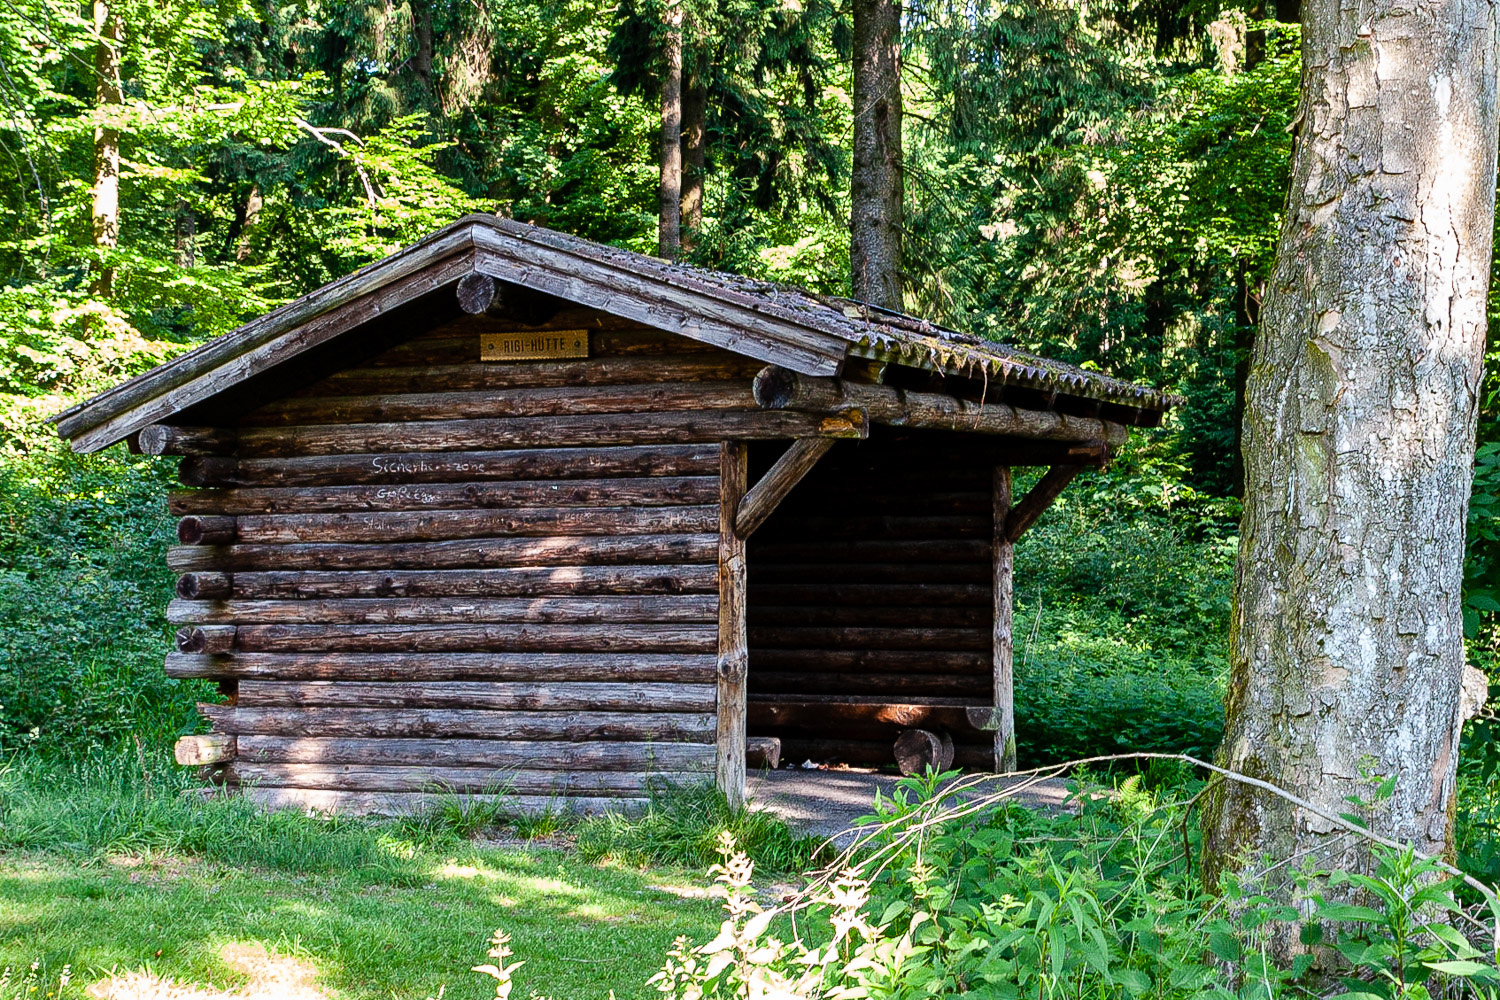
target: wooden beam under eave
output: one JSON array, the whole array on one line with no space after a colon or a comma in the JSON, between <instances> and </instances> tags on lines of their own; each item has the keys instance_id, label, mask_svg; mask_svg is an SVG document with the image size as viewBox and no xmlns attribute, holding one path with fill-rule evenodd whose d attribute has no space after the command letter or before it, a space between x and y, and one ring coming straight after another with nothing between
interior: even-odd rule
<instances>
[{"instance_id":1,"label":"wooden beam under eave","mask_svg":"<svg viewBox=\"0 0 1500 1000\"><path fill-rule=\"evenodd\" d=\"M1082 465L1066 465L1058 464L1051 467L1019 503L1015 504L1004 523L1007 542L1014 543L1031 527L1083 469Z\"/></svg>"},{"instance_id":2,"label":"wooden beam under eave","mask_svg":"<svg viewBox=\"0 0 1500 1000\"><path fill-rule=\"evenodd\" d=\"M736 515L748 485L748 451L745 442L729 441L720 445L720 519L718 561L718 587L719 597L716 720L716 784L733 809L744 805L746 790L746 682L748 666L746 563L746 542L735 530Z\"/></svg>"},{"instance_id":3,"label":"wooden beam under eave","mask_svg":"<svg viewBox=\"0 0 1500 1000\"><path fill-rule=\"evenodd\" d=\"M821 414L835 414L856 410L863 411L872 422L898 427L1011 436L1058 442L1100 443L1113 448L1125 442L1130 431L1122 423L1049 411L1033 410L997 403L979 403L939 393L904 390L892 386L805 375L773 364L757 374L752 389L757 404L765 409L782 409Z\"/></svg>"},{"instance_id":4,"label":"wooden beam under eave","mask_svg":"<svg viewBox=\"0 0 1500 1000\"><path fill-rule=\"evenodd\" d=\"M741 539L746 539L770 516L789 493L833 446L835 438L800 438L795 440L766 473L748 492L739 503L734 522L734 530Z\"/></svg>"}]
</instances>

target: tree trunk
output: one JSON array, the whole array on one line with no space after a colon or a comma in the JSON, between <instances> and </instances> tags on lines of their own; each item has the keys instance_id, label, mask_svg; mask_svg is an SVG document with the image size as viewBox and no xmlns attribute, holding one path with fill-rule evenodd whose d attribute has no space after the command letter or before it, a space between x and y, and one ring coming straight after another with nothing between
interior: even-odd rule
<instances>
[{"instance_id":1,"label":"tree trunk","mask_svg":"<svg viewBox=\"0 0 1500 1000\"><path fill-rule=\"evenodd\" d=\"M682 126L682 11L679 3L674 2L667 10L663 38L663 71L661 89L660 170L659 199L659 257L676 261L681 251Z\"/></svg>"},{"instance_id":2,"label":"tree trunk","mask_svg":"<svg viewBox=\"0 0 1500 1000\"><path fill-rule=\"evenodd\" d=\"M1232 625L1227 730L1220 760L1230 768L1279 784L1334 814L1350 812L1347 796L1372 797L1372 776L1394 777L1394 794L1368 811L1372 829L1436 855L1448 849L1458 744L1463 653L1459 602L1494 213L1496 140L1496 25L1494 7L1481 0L1375 0L1355 12L1331 0L1307 0L1304 6L1302 111L1287 211L1248 381L1245 432L1246 493ZM1210 878L1264 856L1329 865L1360 865L1363 846L1319 818L1243 785L1225 784L1203 817Z\"/></svg>"},{"instance_id":3,"label":"tree trunk","mask_svg":"<svg viewBox=\"0 0 1500 1000\"><path fill-rule=\"evenodd\" d=\"M109 254L117 247L119 235L119 198L120 136L117 128L102 124L94 130L94 173L91 191L92 233L94 247ZM106 0L95 0L93 7L94 30L99 37L95 52L95 94L97 108L106 114L123 103L120 75L121 50L124 34L122 20ZM97 298L110 298L113 292L116 271L112 264L104 263L95 265L90 291Z\"/></svg>"},{"instance_id":4,"label":"tree trunk","mask_svg":"<svg viewBox=\"0 0 1500 1000\"><path fill-rule=\"evenodd\" d=\"M853 23L853 162L851 200L851 249L852 293L855 298L879 307L898 310L902 308L903 183L900 74L900 0L854 0Z\"/></svg>"},{"instance_id":5,"label":"tree trunk","mask_svg":"<svg viewBox=\"0 0 1500 1000\"><path fill-rule=\"evenodd\" d=\"M681 248L689 252L693 247L697 230L701 227L705 157L707 85L701 70L694 73L683 95L682 110L681 154L683 170L680 202Z\"/></svg>"}]
</instances>

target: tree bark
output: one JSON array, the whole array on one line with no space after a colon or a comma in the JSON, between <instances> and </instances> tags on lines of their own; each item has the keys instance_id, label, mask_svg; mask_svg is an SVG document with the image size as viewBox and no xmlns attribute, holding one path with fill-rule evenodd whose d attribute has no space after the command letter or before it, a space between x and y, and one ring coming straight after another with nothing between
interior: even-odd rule
<instances>
[{"instance_id":1,"label":"tree bark","mask_svg":"<svg viewBox=\"0 0 1500 1000\"><path fill-rule=\"evenodd\" d=\"M1329 0L1307 0L1303 7L1303 97L1289 202L1248 381L1245 432L1246 493L1232 626L1224 766L1279 784L1333 813L1349 812L1348 796L1372 797L1374 776L1394 777L1394 793L1367 815L1372 829L1436 855L1448 850L1458 748L1463 653L1459 602L1491 253L1497 131L1495 9L1483 0L1371 0L1355 10ZM1320 819L1241 784L1221 785L1203 818L1210 878L1260 858L1306 857L1317 865L1360 865L1363 846Z\"/></svg>"},{"instance_id":2,"label":"tree bark","mask_svg":"<svg viewBox=\"0 0 1500 1000\"><path fill-rule=\"evenodd\" d=\"M94 130L94 168L91 192L92 234L94 247L108 255L118 247L120 221L119 195L120 137L117 127L102 125ZM120 73L121 51L124 35L123 21L107 0L95 0L93 7L94 30L99 37L95 50L95 103L101 113L108 114L123 103ZM94 268L90 289L92 296L108 299L113 294L116 271L111 263L97 263Z\"/></svg>"},{"instance_id":3,"label":"tree bark","mask_svg":"<svg viewBox=\"0 0 1500 1000\"><path fill-rule=\"evenodd\" d=\"M853 0L853 161L851 199L851 260L853 297L879 307L897 310L902 309L902 235L903 221L902 106L900 86L900 0Z\"/></svg>"},{"instance_id":4,"label":"tree bark","mask_svg":"<svg viewBox=\"0 0 1500 1000\"><path fill-rule=\"evenodd\" d=\"M676 261L681 251L682 132L682 12L680 3L672 1L666 10L663 37L663 72L661 86L660 172L659 195L659 257Z\"/></svg>"},{"instance_id":5,"label":"tree bark","mask_svg":"<svg viewBox=\"0 0 1500 1000\"><path fill-rule=\"evenodd\" d=\"M703 191L705 163L707 84L701 69L692 76L683 94L681 143L682 175L680 205L680 243L682 251L692 251L697 232L702 223Z\"/></svg>"}]
</instances>

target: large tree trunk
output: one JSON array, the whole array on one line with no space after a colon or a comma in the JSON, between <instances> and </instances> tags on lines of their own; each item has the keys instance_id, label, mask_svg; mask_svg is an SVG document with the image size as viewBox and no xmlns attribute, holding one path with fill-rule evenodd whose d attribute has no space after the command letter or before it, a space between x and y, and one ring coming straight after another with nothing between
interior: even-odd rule
<instances>
[{"instance_id":1,"label":"large tree trunk","mask_svg":"<svg viewBox=\"0 0 1500 1000\"><path fill-rule=\"evenodd\" d=\"M660 173L659 196L659 256L671 260L677 259L681 250L680 239L682 169L682 10L679 2L673 2L667 9L663 37L663 72L661 86Z\"/></svg>"},{"instance_id":2,"label":"large tree trunk","mask_svg":"<svg viewBox=\"0 0 1500 1000\"><path fill-rule=\"evenodd\" d=\"M117 128L102 125L94 130L94 169L91 193L92 235L94 247L107 252L118 246L120 218L119 212L120 135ZM95 51L95 93L97 108L105 113L122 104L120 60L124 34L122 20L106 0L95 0L93 7L94 30L100 38ZM109 299L113 292L116 268L105 263L94 268L90 289L92 296Z\"/></svg>"},{"instance_id":3,"label":"large tree trunk","mask_svg":"<svg viewBox=\"0 0 1500 1000\"><path fill-rule=\"evenodd\" d=\"M1350 812L1347 797L1372 795L1371 775L1394 776L1394 794L1369 814L1371 828L1436 855L1447 850L1454 793L1463 665L1460 602L1465 520L1472 467L1494 208L1497 124L1495 9L1486 0L1369 0L1355 9L1333 0L1306 0L1303 6L1303 98L1288 208L1248 379L1245 430L1246 491L1232 628L1225 766L1286 787L1333 814ZM1363 846L1318 817L1243 785L1225 784L1203 818L1212 876L1268 857L1306 856L1318 864L1359 865Z\"/></svg>"},{"instance_id":4,"label":"large tree trunk","mask_svg":"<svg viewBox=\"0 0 1500 1000\"><path fill-rule=\"evenodd\" d=\"M701 227L705 157L707 86L702 71L693 74L683 96L681 144L683 169L680 204L681 246L683 250L692 250L696 230Z\"/></svg>"},{"instance_id":5,"label":"large tree trunk","mask_svg":"<svg viewBox=\"0 0 1500 1000\"><path fill-rule=\"evenodd\" d=\"M852 293L855 298L887 309L902 309L902 260L903 186L900 73L900 0L853 0L853 162L851 200L851 249Z\"/></svg>"}]
</instances>

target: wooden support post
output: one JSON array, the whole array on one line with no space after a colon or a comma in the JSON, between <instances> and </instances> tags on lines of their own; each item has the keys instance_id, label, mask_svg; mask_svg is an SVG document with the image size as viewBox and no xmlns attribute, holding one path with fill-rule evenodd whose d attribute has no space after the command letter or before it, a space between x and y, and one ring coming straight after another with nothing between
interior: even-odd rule
<instances>
[{"instance_id":1,"label":"wooden support post","mask_svg":"<svg viewBox=\"0 0 1500 1000\"><path fill-rule=\"evenodd\" d=\"M1053 465L1019 503L1014 506L1005 522L1005 530L1008 540L1013 544L1033 524L1082 470L1082 465Z\"/></svg>"},{"instance_id":2,"label":"wooden support post","mask_svg":"<svg viewBox=\"0 0 1500 1000\"><path fill-rule=\"evenodd\" d=\"M746 578L745 541L735 530L736 515L746 491L748 477L747 446L742 442L724 442L721 446L718 582L717 741L716 783L734 809L745 802L746 766L746 681L748 665L748 645L746 625Z\"/></svg>"},{"instance_id":3,"label":"wooden support post","mask_svg":"<svg viewBox=\"0 0 1500 1000\"><path fill-rule=\"evenodd\" d=\"M998 773L1014 772L1017 766L1014 706L1013 640L1013 545L1007 530L1012 511L1011 467L998 465L994 470L993 489L994 522L993 541L993 588L994 610L993 639L993 717L995 722L994 747L995 768Z\"/></svg>"},{"instance_id":4,"label":"wooden support post","mask_svg":"<svg viewBox=\"0 0 1500 1000\"><path fill-rule=\"evenodd\" d=\"M738 507L733 528L740 539L746 539L770 516L785 497L833 446L835 440L824 438L800 438L795 440L768 471L744 497Z\"/></svg>"}]
</instances>

